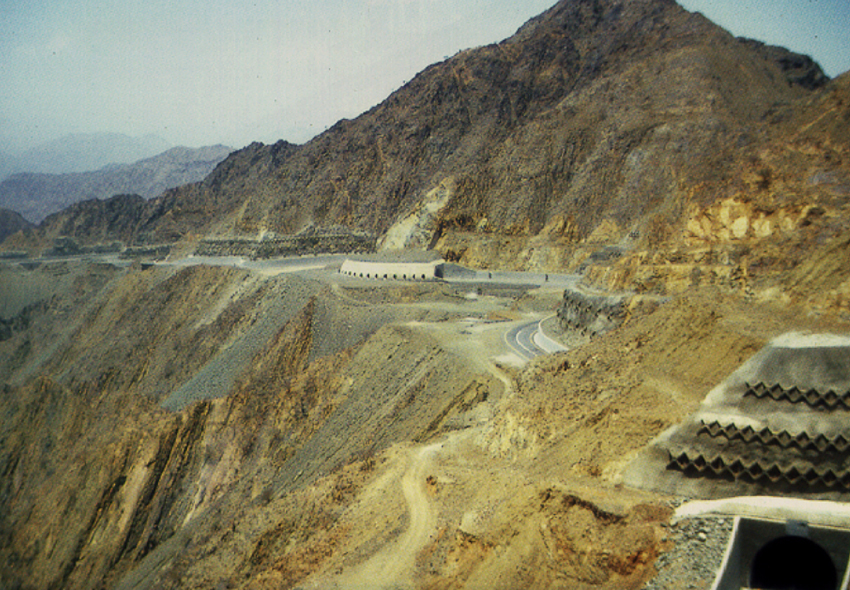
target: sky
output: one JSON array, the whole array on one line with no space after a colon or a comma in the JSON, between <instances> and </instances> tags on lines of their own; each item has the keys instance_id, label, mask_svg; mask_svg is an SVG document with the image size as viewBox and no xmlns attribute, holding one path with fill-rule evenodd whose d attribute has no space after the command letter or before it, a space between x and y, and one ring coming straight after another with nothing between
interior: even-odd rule
<instances>
[{"instance_id":1,"label":"sky","mask_svg":"<svg viewBox=\"0 0 850 590\"><path fill-rule=\"evenodd\" d=\"M14 153L69 133L115 132L135 136L156 134L174 145L198 146L222 143L237 148L257 140L268 144L280 139L302 143L342 118L353 118L377 104L427 66L465 49L496 42L513 34L524 22L556 3L551 0L238 0L0 0L0 152ZM698 11L736 35L747 36L813 56L831 77L850 69L850 0L679 0L687 10Z\"/></svg>"}]
</instances>

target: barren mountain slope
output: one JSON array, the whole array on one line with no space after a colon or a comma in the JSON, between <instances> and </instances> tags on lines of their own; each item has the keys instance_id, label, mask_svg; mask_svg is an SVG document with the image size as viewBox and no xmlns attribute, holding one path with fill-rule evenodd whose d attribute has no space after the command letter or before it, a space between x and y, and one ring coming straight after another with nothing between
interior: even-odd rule
<instances>
[{"instance_id":1,"label":"barren mountain slope","mask_svg":"<svg viewBox=\"0 0 850 590\"><path fill-rule=\"evenodd\" d=\"M666 498L618 488L619 472L629 457L654 436L692 411L707 392L770 338L790 329L845 330L849 327L829 314L811 319L798 308L754 303L712 288L691 288L686 299L646 300L633 308L624 327L574 350L521 366L504 345L505 320L551 304L552 294L533 293L520 301L459 295L448 286L359 282L332 274L307 279L201 266L189 269L88 267L84 262L3 269L4 319L11 326L0 345L3 363L0 552L3 578L27 587L188 588L354 587L380 569L397 588L512 587L637 588L652 575L655 557L666 550L664 526L670 514Z\"/></svg>"},{"instance_id":2,"label":"barren mountain slope","mask_svg":"<svg viewBox=\"0 0 850 590\"><path fill-rule=\"evenodd\" d=\"M824 83L818 67L800 56L737 39L666 0L563 0L503 43L461 53L430 68L369 113L338 125L304 146L255 144L230 156L205 180L149 202L127 196L79 205L5 241L5 249L42 248L63 234L81 241L143 243L180 240L186 252L199 236L244 236L341 225L369 230L386 246L433 247L469 266L583 271L586 284L637 294L625 308L623 326L593 338L556 333L576 348L523 363L504 340L509 327L554 313L560 290L530 290L521 297L440 282L367 281L324 270L282 275L230 267L135 264L121 268L77 258L0 264L0 585L24 588L214 589L227 588L501 588L637 589L654 576L658 556L672 549L671 498L623 487L623 466L652 438L693 412L705 395L773 337L792 330L845 333L850 329L849 227L850 76ZM710 578L677 578L677 588L709 588Z\"/></svg>"},{"instance_id":3,"label":"barren mountain slope","mask_svg":"<svg viewBox=\"0 0 850 590\"><path fill-rule=\"evenodd\" d=\"M760 149L775 112L816 91L825 80L817 65L791 53L735 39L699 15L688 13L669 0L573 0L559 3L502 43L466 51L428 68L374 109L351 121L342 121L304 146L254 144L233 155L202 183L176 189L134 214L130 236L134 240L173 241L191 233L222 236L255 235L264 230L290 234L311 225L356 227L384 237L386 246L426 246L436 242L442 251L479 264L507 264L511 251L502 244L511 238L522 240L519 249L536 251L511 263L518 266L554 269L571 265L576 243L585 240L616 242L633 231L656 243L666 241L656 230L683 215L691 204L702 207L717 201L734 178L739 158ZM49 239L65 233L88 241L110 233L96 231L87 237L86 210L77 210L43 225L41 237ZM433 219L422 218L414 231L388 231L405 217L417 219L429 208L437 210Z\"/></svg>"},{"instance_id":4,"label":"barren mountain slope","mask_svg":"<svg viewBox=\"0 0 850 590\"><path fill-rule=\"evenodd\" d=\"M846 74L830 82L822 91L806 100L775 111L765 142L744 151L730 164L731 174L721 185L701 184L690 189L691 199L674 218L660 217L654 225L657 235L630 245L618 260L599 261L589 268L593 279L609 287L679 292L694 284L718 284L761 299L803 303L820 310L831 308L847 313L848 271L845 254L848 237L848 198L850 186L850 75Z\"/></svg>"},{"instance_id":5,"label":"barren mountain slope","mask_svg":"<svg viewBox=\"0 0 850 590\"><path fill-rule=\"evenodd\" d=\"M215 526L223 509L235 518L245 510L256 511L275 497L288 506L293 493L352 461L377 453L391 444L435 431L460 402L474 374L428 339L413 336L409 328L388 323L455 316L453 299L439 287L388 288L379 294L388 304L375 310L373 289L344 289L297 277L273 277L214 267L130 269L62 262L34 268L2 267L3 329L0 345L3 383L0 470L5 476L0 490L3 578L37 587L85 588L130 569L161 543L196 526ZM258 512L261 528L247 538L266 532L273 513ZM162 551L182 553L186 548L176 541ZM222 575L235 575L234 564L226 561ZM247 545L240 540L234 550L243 551Z\"/></svg>"},{"instance_id":6,"label":"barren mountain slope","mask_svg":"<svg viewBox=\"0 0 850 590\"><path fill-rule=\"evenodd\" d=\"M528 25L507 42L465 52L429 68L376 108L352 121L344 121L297 151L255 146L253 167L234 210L227 212L227 225L212 224L211 231L253 233L263 228L290 233L311 223L354 225L381 235L400 217L421 206L428 193L447 181L448 201L437 222L445 227L475 228L484 223L495 233L537 233L557 214L578 218L577 237L585 237L608 215L625 228L662 203L675 202L680 184L692 184L721 175L730 151L771 106L806 95L806 89L789 83L778 65L704 20L669 2L563 2Z\"/></svg>"}]
</instances>

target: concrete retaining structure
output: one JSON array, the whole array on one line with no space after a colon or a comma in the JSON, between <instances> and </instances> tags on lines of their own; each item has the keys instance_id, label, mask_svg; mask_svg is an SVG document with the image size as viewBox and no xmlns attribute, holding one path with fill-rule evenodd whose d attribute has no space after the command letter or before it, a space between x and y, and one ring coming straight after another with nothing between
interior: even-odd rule
<instances>
[{"instance_id":1,"label":"concrete retaining structure","mask_svg":"<svg viewBox=\"0 0 850 590\"><path fill-rule=\"evenodd\" d=\"M364 261L347 259L341 266L339 272L344 275L360 278L398 280L437 280L438 276L438 269L444 261L436 260L428 262L388 262Z\"/></svg>"},{"instance_id":2,"label":"concrete retaining structure","mask_svg":"<svg viewBox=\"0 0 850 590\"><path fill-rule=\"evenodd\" d=\"M314 233L269 237L260 239L244 238L206 238L200 242L195 252L196 256L239 256L255 260L310 254L353 253L364 253L375 252L375 238L368 234L350 232L348 233Z\"/></svg>"},{"instance_id":3,"label":"concrete retaining structure","mask_svg":"<svg viewBox=\"0 0 850 590\"><path fill-rule=\"evenodd\" d=\"M850 500L850 434L847 429L850 394L850 338L842 336L787 334L772 341L708 394L698 410L682 423L667 430L645 447L622 474L627 485L678 495L708 498L766 493L824 500Z\"/></svg>"},{"instance_id":4,"label":"concrete retaining structure","mask_svg":"<svg viewBox=\"0 0 850 590\"><path fill-rule=\"evenodd\" d=\"M676 520L694 517L735 515L732 534L711 590L737 590L743 588L802 588L832 590L846 590L850 576L850 508L842 503L768 497L741 497L716 501L687 503L676 510Z\"/></svg>"},{"instance_id":5,"label":"concrete retaining structure","mask_svg":"<svg viewBox=\"0 0 850 590\"><path fill-rule=\"evenodd\" d=\"M626 316L626 306L628 297L624 295L594 295L572 288L564 291L563 300L557 312L562 330L575 330L592 337L619 327L623 322Z\"/></svg>"}]
</instances>

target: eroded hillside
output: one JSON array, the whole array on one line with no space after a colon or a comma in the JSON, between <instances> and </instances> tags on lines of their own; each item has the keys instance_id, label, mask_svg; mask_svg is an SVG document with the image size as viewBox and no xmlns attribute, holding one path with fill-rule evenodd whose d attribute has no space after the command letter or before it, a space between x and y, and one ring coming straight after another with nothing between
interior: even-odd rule
<instances>
[{"instance_id":1,"label":"eroded hillside","mask_svg":"<svg viewBox=\"0 0 850 590\"><path fill-rule=\"evenodd\" d=\"M666 527L671 513L668 497L622 489L619 476L629 459L652 438L693 411L707 392L771 338L789 330L847 330L834 315L814 317L789 304L756 303L715 287L691 288L687 298L634 300L623 326L572 350L523 364L506 345L502 335L517 318L550 313L560 291L534 289L521 298L479 295L442 283L367 282L328 271L277 275L224 267L116 267L78 262L3 267L4 311L2 426L0 551L3 579L27 588L186 588L515 587L637 588L653 576L655 559L670 548Z\"/></svg>"},{"instance_id":2,"label":"eroded hillside","mask_svg":"<svg viewBox=\"0 0 850 590\"><path fill-rule=\"evenodd\" d=\"M675 498L624 487L623 469L652 439L696 410L707 393L773 338L788 331L846 333L850 322L847 203L850 188L848 75L827 82L812 60L732 36L667 0L564 0L501 43L464 52L427 69L372 111L337 125L304 146L254 144L229 156L206 179L149 202L126 196L78 205L6 240L2 248L37 253L64 236L78 243L171 244L142 263L102 257L36 258L0 264L0 579L12 588L503 588L642 589L680 538L670 521ZM244 257L283 235L318 241L356 231L374 238L378 248L433 248L446 259L474 268L528 270L582 273L582 288L617 294L622 311L597 334L557 330L552 335L573 348L526 361L507 342L510 329L553 314L564 292L554 287L359 279L326 269L297 271L225 260L217 267L187 256L199 245ZM683 566L671 587L708 588L711 580Z\"/></svg>"},{"instance_id":3,"label":"eroded hillside","mask_svg":"<svg viewBox=\"0 0 850 590\"><path fill-rule=\"evenodd\" d=\"M374 465L376 455L394 443L432 436L458 409L502 393L494 378L480 375L405 323L457 316L457 297L438 287L348 288L299 276L271 277L218 267L123 269L76 262L2 268L4 309L3 372L3 577L35 587L88 588L94 580L115 581L156 549L172 556L186 550L180 540L197 526L205 536L222 532L219 517L223 509L234 526L248 516L261 519L248 545L274 527L299 494L316 494L330 475L353 462ZM220 575L235 576L234 564L226 560ZM241 552L247 547L241 534L230 550ZM336 520L332 504L320 518ZM263 508L274 499L280 511ZM483 398L465 393L484 388ZM312 527L306 525L301 534L313 536ZM386 303L376 308L376 295Z\"/></svg>"}]
</instances>

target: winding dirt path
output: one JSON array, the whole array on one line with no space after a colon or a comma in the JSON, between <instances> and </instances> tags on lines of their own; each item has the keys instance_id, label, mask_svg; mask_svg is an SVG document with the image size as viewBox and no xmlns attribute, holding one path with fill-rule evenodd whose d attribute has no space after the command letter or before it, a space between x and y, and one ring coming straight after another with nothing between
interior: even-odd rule
<instances>
[{"instance_id":1,"label":"winding dirt path","mask_svg":"<svg viewBox=\"0 0 850 590\"><path fill-rule=\"evenodd\" d=\"M429 500L426 488L426 479L432 456L442 447L444 443L437 443L422 447L411 449L407 468L399 483L407 505L409 523L404 533L394 542L389 544L368 560L349 573L337 580L338 587L366 590L414 588L413 577L416 555L428 541L435 527L436 516Z\"/></svg>"},{"instance_id":2,"label":"winding dirt path","mask_svg":"<svg viewBox=\"0 0 850 590\"><path fill-rule=\"evenodd\" d=\"M457 453L459 449L478 444L472 441L481 429L475 428L449 434L436 443L412 448L408 451L406 465L391 475L386 490L401 490L407 507L408 524L401 536L389 543L368 559L357 566L329 578L314 580L313 584L305 587L329 590L404 590L415 588L416 556L429 541L437 526L438 513L428 494L426 478L434 467L434 462L441 451L450 455ZM439 339L443 346L461 356L484 373L489 373L502 384L502 390L497 397L502 398L512 395L514 388L513 380L494 362L494 355L510 352L503 335L506 325L473 322L471 327L464 329L469 322L457 322L447 327L416 323L420 327Z\"/></svg>"}]
</instances>

